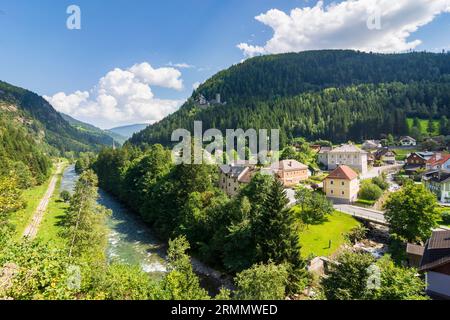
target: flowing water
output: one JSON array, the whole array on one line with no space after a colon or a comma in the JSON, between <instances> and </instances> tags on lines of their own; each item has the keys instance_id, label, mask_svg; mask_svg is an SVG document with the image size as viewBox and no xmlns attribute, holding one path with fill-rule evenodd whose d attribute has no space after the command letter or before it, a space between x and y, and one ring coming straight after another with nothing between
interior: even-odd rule
<instances>
[{"instance_id":1,"label":"flowing water","mask_svg":"<svg viewBox=\"0 0 450 320\"><path fill-rule=\"evenodd\" d=\"M160 278L166 271L164 247L161 243L156 240L151 231L138 217L131 213L122 205L111 196L99 188L99 198L98 203L111 210L112 214L107 220L107 224L110 231L107 252L107 257L110 262L114 261L131 265L138 266L155 278ZM73 191L78 177L73 166L69 166L65 171L61 183L61 190Z\"/></svg>"},{"instance_id":2,"label":"flowing water","mask_svg":"<svg viewBox=\"0 0 450 320\"><path fill-rule=\"evenodd\" d=\"M111 196L99 188L99 198L98 203L104 206L112 211L112 215L108 218L107 222L109 230L109 238L107 252L107 257L110 262L115 261L135 266L139 266L153 278L158 279L162 277L166 271L165 254L165 245L159 242L151 231L140 218L131 212ZM195 259L192 259L193 267L196 272L200 277L202 286L212 295L215 295L222 286L229 288L233 288L231 279L216 270L212 269ZM65 171L62 178L60 191L65 190L73 192L78 176L75 170L74 166L69 166Z\"/></svg>"}]
</instances>

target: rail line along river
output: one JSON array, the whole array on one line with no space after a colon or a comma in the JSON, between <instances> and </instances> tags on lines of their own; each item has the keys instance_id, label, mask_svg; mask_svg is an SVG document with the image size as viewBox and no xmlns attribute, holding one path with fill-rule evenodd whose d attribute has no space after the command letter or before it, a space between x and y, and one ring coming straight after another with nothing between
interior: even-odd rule
<instances>
[{"instance_id":1,"label":"rail line along river","mask_svg":"<svg viewBox=\"0 0 450 320\"><path fill-rule=\"evenodd\" d=\"M101 189L99 189L99 196L98 203L104 206L112 211L112 215L108 218L107 222L109 230L109 239L107 251L107 257L110 263L115 261L131 265L139 266L153 278L157 279L162 277L166 271L165 254L166 246L156 239L151 230L139 217L132 213L114 198ZM198 260L193 259L193 265L194 269L199 275L203 286L212 294L216 293L220 287L224 286L228 288L232 287L231 280L220 273L206 266ZM62 176L60 191L65 190L73 192L78 176L73 165L67 168Z\"/></svg>"}]
</instances>

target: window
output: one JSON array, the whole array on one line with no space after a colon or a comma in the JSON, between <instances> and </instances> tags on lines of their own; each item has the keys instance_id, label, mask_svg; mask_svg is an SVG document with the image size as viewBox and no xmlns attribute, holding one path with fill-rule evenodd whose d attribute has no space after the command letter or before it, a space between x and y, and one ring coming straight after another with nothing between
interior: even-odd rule
<instances>
[{"instance_id":1,"label":"window","mask_svg":"<svg viewBox=\"0 0 450 320\"><path fill-rule=\"evenodd\" d=\"M345 191L342 191L342 195L345 195Z\"/></svg>"},{"instance_id":2,"label":"window","mask_svg":"<svg viewBox=\"0 0 450 320\"><path fill-rule=\"evenodd\" d=\"M343 185L341 186L345 186L345 182L340 183Z\"/></svg>"},{"instance_id":3,"label":"window","mask_svg":"<svg viewBox=\"0 0 450 320\"><path fill-rule=\"evenodd\" d=\"M329 191L332 193L330 194L334 194L334 190Z\"/></svg>"},{"instance_id":4,"label":"window","mask_svg":"<svg viewBox=\"0 0 450 320\"><path fill-rule=\"evenodd\" d=\"M332 181L331 179L330 184L333 185L334 183L333 179Z\"/></svg>"}]
</instances>

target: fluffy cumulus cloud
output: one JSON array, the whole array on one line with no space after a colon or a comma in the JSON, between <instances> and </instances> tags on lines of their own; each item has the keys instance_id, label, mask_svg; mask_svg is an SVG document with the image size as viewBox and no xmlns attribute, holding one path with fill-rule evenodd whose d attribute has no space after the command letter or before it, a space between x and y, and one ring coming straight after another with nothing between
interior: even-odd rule
<instances>
[{"instance_id":1,"label":"fluffy cumulus cloud","mask_svg":"<svg viewBox=\"0 0 450 320\"><path fill-rule=\"evenodd\" d=\"M276 9L272 9L267 12L256 17L257 20L273 29L273 37L263 46L255 46L244 43L238 45L246 57L264 54L292 52L317 49L355 49L365 51L388 52L398 52L413 49L421 44L421 40L409 40L410 35L421 27L429 23L439 14L450 11L450 0L346 0L336 4L324 6L323 1L318 1L314 7L296 8L288 14Z\"/></svg>"},{"instance_id":2,"label":"fluffy cumulus cloud","mask_svg":"<svg viewBox=\"0 0 450 320\"><path fill-rule=\"evenodd\" d=\"M163 68L155 69L148 63L137 64L126 70L117 68L109 72L101 78L96 86L89 91L79 91L69 94L61 92L45 97L58 111L68 114L80 120L89 122L104 128L125 124L136 123L151 123L159 120L178 109L182 102L179 100L159 99L154 96L151 87L156 86L178 90L183 88L180 71L173 68Z\"/></svg>"}]
</instances>

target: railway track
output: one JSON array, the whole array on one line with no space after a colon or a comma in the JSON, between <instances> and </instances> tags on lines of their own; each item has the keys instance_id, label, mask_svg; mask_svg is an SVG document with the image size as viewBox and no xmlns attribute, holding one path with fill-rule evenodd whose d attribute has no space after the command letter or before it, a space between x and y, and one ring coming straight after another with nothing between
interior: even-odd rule
<instances>
[{"instance_id":1,"label":"railway track","mask_svg":"<svg viewBox=\"0 0 450 320\"><path fill-rule=\"evenodd\" d=\"M56 171L52 177L46 192L44 196L41 200L34 214L30 223L26 228L23 234L23 237L32 240L36 237L41 223L46 211L51 198L55 190L58 178L58 176L61 172L62 168L62 163L58 163Z\"/></svg>"}]
</instances>

